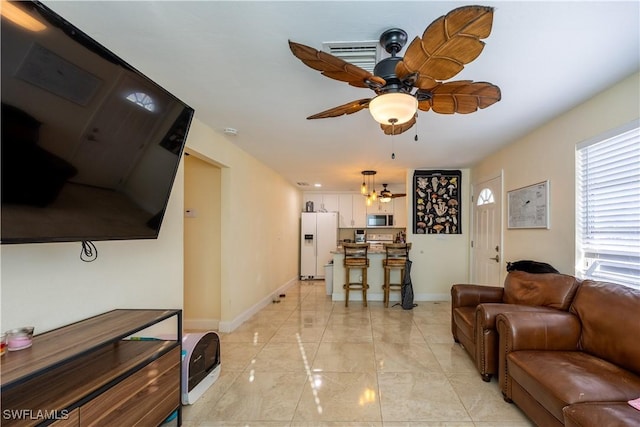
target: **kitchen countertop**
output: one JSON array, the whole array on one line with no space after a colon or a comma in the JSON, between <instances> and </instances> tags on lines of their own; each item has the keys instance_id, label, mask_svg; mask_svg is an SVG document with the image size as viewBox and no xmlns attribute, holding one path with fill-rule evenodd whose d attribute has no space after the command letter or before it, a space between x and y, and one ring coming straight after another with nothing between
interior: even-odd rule
<instances>
[{"instance_id":1,"label":"kitchen countertop","mask_svg":"<svg viewBox=\"0 0 640 427\"><path fill-rule=\"evenodd\" d=\"M372 249L370 248L367 253L369 254L367 255L378 254L386 254L386 251L383 249ZM344 254L344 251L342 247L339 247L335 250L330 252L333 254L340 254L340 255Z\"/></svg>"}]
</instances>

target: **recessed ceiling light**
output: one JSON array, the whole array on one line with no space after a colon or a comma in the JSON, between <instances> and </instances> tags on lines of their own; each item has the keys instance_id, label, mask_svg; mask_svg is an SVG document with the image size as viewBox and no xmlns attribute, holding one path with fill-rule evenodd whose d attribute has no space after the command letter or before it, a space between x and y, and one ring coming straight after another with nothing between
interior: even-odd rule
<instances>
[{"instance_id":1,"label":"recessed ceiling light","mask_svg":"<svg viewBox=\"0 0 640 427\"><path fill-rule=\"evenodd\" d=\"M322 184L318 183L315 183L314 186L315 187L320 188L318 187L322 187Z\"/></svg>"}]
</instances>

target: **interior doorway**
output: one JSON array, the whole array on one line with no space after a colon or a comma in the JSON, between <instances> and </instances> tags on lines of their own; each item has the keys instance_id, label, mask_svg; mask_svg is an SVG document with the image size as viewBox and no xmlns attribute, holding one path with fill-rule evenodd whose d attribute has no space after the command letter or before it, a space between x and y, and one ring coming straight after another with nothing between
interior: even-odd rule
<instances>
[{"instance_id":1,"label":"interior doorway","mask_svg":"<svg viewBox=\"0 0 640 427\"><path fill-rule=\"evenodd\" d=\"M184 183L184 308L183 313L185 329L210 330L217 330L221 314L221 168L192 154L185 154Z\"/></svg>"},{"instance_id":2,"label":"interior doorway","mask_svg":"<svg viewBox=\"0 0 640 427\"><path fill-rule=\"evenodd\" d=\"M496 286L500 286L500 274L502 263L502 173L497 176L479 183L473 184L474 203L472 209L472 218L473 222L471 274L472 283L484 284Z\"/></svg>"}]
</instances>

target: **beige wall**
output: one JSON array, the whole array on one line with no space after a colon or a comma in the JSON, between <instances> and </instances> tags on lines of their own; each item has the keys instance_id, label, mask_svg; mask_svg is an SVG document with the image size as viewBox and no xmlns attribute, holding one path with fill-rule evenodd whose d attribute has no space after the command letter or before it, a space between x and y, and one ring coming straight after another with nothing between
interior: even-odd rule
<instances>
[{"instance_id":1,"label":"beige wall","mask_svg":"<svg viewBox=\"0 0 640 427\"><path fill-rule=\"evenodd\" d=\"M411 273L412 283L416 300L429 301L440 301L450 299L450 288L453 283L464 283L468 282L469 262L469 245L470 237L469 222L468 205L470 197L469 188L469 169L461 169L462 176L461 189L461 225L462 234L451 235L439 234L426 235L413 233L412 205L413 201L411 197L407 197L407 240L413 244L410 257L413 262ZM413 194L413 169L407 173L406 180L407 184L406 193L409 195ZM428 168L432 169L449 169L447 168Z\"/></svg>"},{"instance_id":2,"label":"beige wall","mask_svg":"<svg viewBox=\"0 0 640 427\"><path fill-rule=\"evenodd\" d=\"M39 333L116 308L183 308L182 286L183 280L182 244L183 224L182 208L183 204L183 164L179 168L158 239L146 240L106 241L95 242L99 256L94 262L86 263L80 260L81 242L7 245L0 246L1 268L1 331L30 324Z\"/></svg>"},{"instance_id":3,"label":"beige wall","mask_svg":"<svg viewBox=\"0 0 640 427\"><path fill-rule=\"evenodd\" d=\"M220 330L231 330L268 302L275 293L294 282L298 275L299 228L301 192L268 167L238 148L223 136L195 119L189 134L188 148L191 153L201 159L221 166L221 300Z\"/></svg>"},{"instance_id":4,"label":"beige wall","mask_svg":"<svg viewBox=\"0 0 640 427\"><path fill-rule=\"evenodd\" d=\"M594 97L478 163L472 169L472 182L480 182L486 177L494 176L495 172L504 171L503 207L504 261L512 261L523 259L531 259L548 262L565 274L575 274L575 150L576 144L640 117L640 74L636 73ZM506 226L506 214L507 210L506 195L508 191L546 180L550 180L550 229L526 229L509 230ZM503 269L502 280L507 272Z\"/></svg>"},{"instance_id":5,"label":"beige wall","mask_svg":"<svg viewBox=\"0 0 640 427\"><path fill-rule=\"evenodd\" d=\"M184 201L185 213L188 209L193 215L185 216L184 229L184 323L186 329L217 329L221 313L220 297L221 291L221 200L220 196L221 168L190 155L185 157L184 190Z\"/></svg>"},{"instance_id":6,"label":"beige wall","mask_svg":"<svg viewBox=\"0 0 640 427\"><path fill-rule=\"evenodd\" d=\"M80 261L80 243L0 245L1 269L1 330L32 324L39 333L116 308L183 308L184 258L183 244L184 228L184 165L181 161L158 239L95 242L100 256L92 264ZM298 274L299 225L301 193L277 174L200 122L195 118L186 144L193 155L221 167L220 221L221 225L220 294L217 301L212 297L212 307L220 305L220 329L231 330L272 299L273 294L294 282Z\"/></svg>"}]
</instances>

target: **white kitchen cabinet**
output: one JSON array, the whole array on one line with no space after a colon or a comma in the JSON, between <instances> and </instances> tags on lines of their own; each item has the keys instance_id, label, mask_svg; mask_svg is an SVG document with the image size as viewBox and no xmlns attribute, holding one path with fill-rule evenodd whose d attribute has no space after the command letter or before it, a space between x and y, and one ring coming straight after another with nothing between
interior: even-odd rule
<instances>
[{"instance_id":1,"label":"white kitchen cabinet","mask_svg":"<svg viewBox=\"0 0 640 427\"><path fill-rule=\"evenodd\" d=\"M323 193L322 202L320 206L320 209L316 208L316 210L323 210L329 212L339 212L339 195L335 194Z\"/></svg>"},{"instance_id":2,"label":"white kitchen cabinet","mask_svg":"<svg viewBox=\"0 0 640 427\"><path fill-rule=\"evenodd\" d=\"M383 203L378 200L374 201L370 207L369 205L366 209L367 214L394 214L394 209L393 198L391 202Z\"/></svg>"},{"instance_id":3,"label":"white kitchen cabinet","mask_svg":"<svg viewBox=\"0 0 640 427\"><path fill-rule=\"evenodd\" d=\"M303 194L302 211L306 211L306 205L309 201L313 202L313 211L318 211L322 203L323 199L322 195L321 193L313 192L304 192Z\"/></svg>"},{"instance_id":4,"label":"white kitchen cabinet","mask_svg":"<svg viewBox=\"0 0 640 427\"><path fill-rule=\"evenodd\" d=\"M339 194L339 224L340 228L365 228L366 224L366 210L365 197L359 194Z\"/></svg>"},{"instance_id":5,"label":"white kitchen cabinet","mask_svg":"<svg viewBox=\"0 0 640 427\"><path fill-rule=\"evenodd\" d=\"M338 212L339 208L338 194L332 193L310 192L303 192L303 202L302 211L306 211L306 203L311 200L314 204L314 211L317 212L325 211L328 212Z\"/></svg>"},{"instance_id":6,"label":"white kitchen cabinet","mask_svg":"<svg viewBox=\"0 0 640 427\"><path fill-rule=\"evenodd\" d=\"M399 228L407 228L407 209L408 197L399 197L392 199L394 214L394 227Z\"/></svg>"},{"instance_id":7,"label":"white kitchen cabinet","mask_svg":"<svg viewBox=\"0 0 640 427\"><path fill-rule=\"evenodd\" d=\"M367 216L366 207L366 198L360 194L353 194L353 206L352 213L354 228L366 228L366 214Z\"/></svg>"},{"instance_id":8,"label":"white kitchen cabinet","mask_svg":"<svg viewBox=\"0 0 640 427\"><path fill-rule=\"evenodd\" d=\"M339 228L349 228L354 227L353 214L353 194L338 194L339 210L338 208L339 216Z\"/></svg>"}]
</instances>

